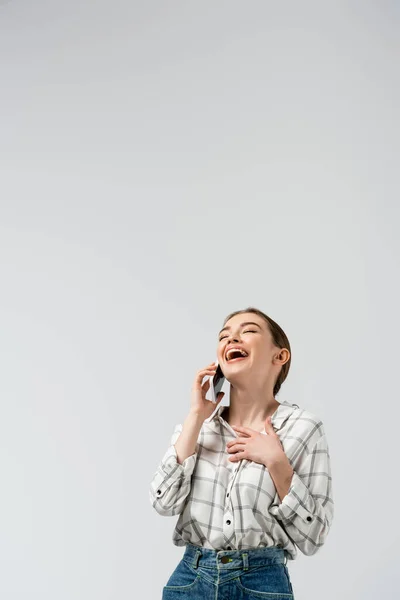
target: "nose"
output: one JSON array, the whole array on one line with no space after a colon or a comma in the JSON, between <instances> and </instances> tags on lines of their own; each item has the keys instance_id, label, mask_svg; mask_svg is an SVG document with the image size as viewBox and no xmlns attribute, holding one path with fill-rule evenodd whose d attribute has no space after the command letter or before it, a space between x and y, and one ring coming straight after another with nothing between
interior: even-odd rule
<instances>
[{"instance_id":1,"label":"nose","mask_svg":"<svg viewBox=\"0 0 400 600\"><path fill-rule=\"evenodd\" d=\"M239 342L239 338L238 335L233 335L229 336L228 340L228 344L232 342Z\"/></svg>"}]
</instances>

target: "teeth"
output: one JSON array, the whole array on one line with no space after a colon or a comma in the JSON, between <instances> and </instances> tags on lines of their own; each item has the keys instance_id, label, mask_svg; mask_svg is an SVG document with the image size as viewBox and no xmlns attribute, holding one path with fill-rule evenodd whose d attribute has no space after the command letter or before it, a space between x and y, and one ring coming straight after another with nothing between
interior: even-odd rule
<instances>
[{"instance_id":1,"label":"teeth","mask_svg":"<svg viewBox=\"0 0 400 600\"><path fill-rule=\"evenodd\" d=\"M241 349L237 348L233 348L229 349L226 355L226 357L228 361L230 360L230 356L233 352L237 352L239 351L242 355L243 356L247 356L247 353Z\"/></svg>"}]
</instances>

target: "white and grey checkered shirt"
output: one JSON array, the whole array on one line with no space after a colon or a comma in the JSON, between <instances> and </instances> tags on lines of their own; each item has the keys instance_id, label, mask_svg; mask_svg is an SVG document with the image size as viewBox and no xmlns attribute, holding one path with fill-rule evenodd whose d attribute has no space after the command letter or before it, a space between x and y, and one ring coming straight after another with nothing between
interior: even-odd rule
<instances>
[{"instance_id":1,"label":"white and grey checkered shirt","mask_svg":"<svg viewBox=\"0 0 400 600\"><path fill-rule=\"evenodd\" d=\"M176 425L168 448L151 482L149 493L151 504L160 515L169 516L179 515L173 535L173 543L177 546L183 546L187 543L216 550L237 550L275 545L283 547L289 560L295 560L298 547L304 555L314 555L325 542L333 520L334 508L329 448L322 421L309 411L283 401L272 416L272 424L280 439L294 472L289 491L281 502L268 470L264 465L245 459L236 462L228 461L230 455L226 449L227 442L239 436L221 416L226 406L221 404L203 424L199 435L195 453L179 464L174 446L182 429L182 424Z\"/></svg>"}]
</instances>

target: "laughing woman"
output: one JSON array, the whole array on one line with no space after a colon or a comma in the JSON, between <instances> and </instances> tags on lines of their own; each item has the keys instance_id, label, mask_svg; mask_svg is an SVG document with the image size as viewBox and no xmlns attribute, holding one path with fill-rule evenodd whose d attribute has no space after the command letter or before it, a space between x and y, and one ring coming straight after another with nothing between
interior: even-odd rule
<instances>
[{"instance_id":1,"label":"laughing woman","mask_svg":"<svg viewBox=\"0 0 400 600\"><path fill-rule=\"evenodd\" d=\"M175 426L169 446L151 482L149 492L151 504L161 516L179 515L173 535L173 544L185 547L184 555L162 590L162 600L224 598L239 600L267 598L294 600L294 593L286 561L296 559L298 549L307 556L315 554L325 542L331 527L334 511L330 457L326 434L322 421L312 413L294 404L276 401L276 396L289 371L291 360L290 344L282 328L267 315L256 308L252 307L231 313L224 322L217 341L217 358L225 377L230 384L230 402L228 406L220 404L224 393L219 393L216 405L205 398L216 369L215 362L197 372L192 389L190 410L184 422ZM203 385L204 376L209 376Z\"/></svg>"}]
</instances>

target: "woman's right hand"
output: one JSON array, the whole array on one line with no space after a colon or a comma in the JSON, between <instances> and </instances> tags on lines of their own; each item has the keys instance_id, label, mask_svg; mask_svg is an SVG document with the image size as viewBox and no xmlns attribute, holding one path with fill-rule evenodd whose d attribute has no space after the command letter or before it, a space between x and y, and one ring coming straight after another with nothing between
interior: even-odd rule
<instances>
[{"instance_id":1,"label":"woman's right hand","mask_svg":"<svg viewBox=\"0 0 400 600\"><path fill-rule=\"evenodd\" d=\"M209 418L221 401L225 393L220 391L218 394L216 404L205 398L210 386L211 378L207 379L202 386L202 381L205 376L214 377L217 367L215 362L197 372L193 384L191 398L191 405L190 412L199 416L204 420Z\"/></svg>"}]
</instances>

